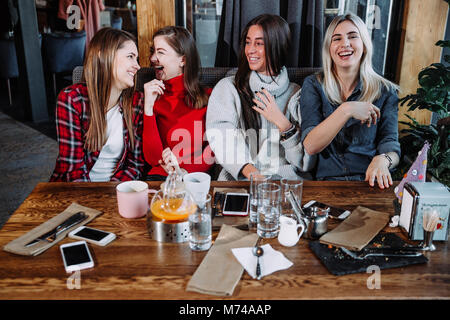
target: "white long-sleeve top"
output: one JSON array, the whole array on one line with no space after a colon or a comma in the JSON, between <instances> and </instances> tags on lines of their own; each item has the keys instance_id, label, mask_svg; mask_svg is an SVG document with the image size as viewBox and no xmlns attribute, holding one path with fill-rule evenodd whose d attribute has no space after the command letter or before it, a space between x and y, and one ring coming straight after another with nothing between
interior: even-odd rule
<instances>
[{"instance_id":1,"label":"white long-sleeve top","mask_svg":"<svg viewBox=\"0 0 450 320\"><path fill-rule=\"evenodd\" d=\"M206 118L206 135L217 161L223 168L217 180L245 180L243 176L239 174L244 165L251 163L262 173L272 174L274 178L300 179L298 178L310 179L311 175L307 171L311 170L315 163L315 156L311 157L304 152L300 139L300 131L296 133L288 139L280 142L280 133L277 127L260 115L261 125L259 132L259 144L257 144L256 133L249 130L245 132L241 112L242 108L239 95L234 85L234 75L220 80L214 88L209 100ZM298 100L299 100L300 88L297 84L289 82L286 68L284 67L278 76L273 79L269 76L262 75L252 71L250 77L249 82L252 92L261 91L265 87L274 98L278 106L290 121L301 122Z\"/></svg>"}]
</instances>

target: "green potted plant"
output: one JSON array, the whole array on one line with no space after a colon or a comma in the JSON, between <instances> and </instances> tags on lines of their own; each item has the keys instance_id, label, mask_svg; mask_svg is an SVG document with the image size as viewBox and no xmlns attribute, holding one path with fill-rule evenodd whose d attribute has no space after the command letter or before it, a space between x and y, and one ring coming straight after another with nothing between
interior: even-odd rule
<instances>
[{"instance_id":1,"label":"green potted plant","mask_svg":"<svg viewBox=\"0 0 450 320\"><path fill-rule=\"evenodd\" d=\"M409 112L418 109L425 109L436 113L438 119L436 124L425 125L419 124L417 120L410 116L406 115L412 122L401 121L399 122L409 127L400 131L406 134L399 139L403 155L402 160L393 176L394 180L401 180L404 174L415 159L419 151L427 139L430 144L430 149L428 155L427 173L429 174L445 185L450 186L450 151L449 146L450 134L450 67L440 63L434 63L421 71L418 76L420 86L415 94L411 94L404 97L399 100L401 105L407 104ZM450 41L438 41L435 45L445 48L450 48ZM445 55L444 59L446 63L450 64L450 55Z\"/></svg>"}]
</instances>

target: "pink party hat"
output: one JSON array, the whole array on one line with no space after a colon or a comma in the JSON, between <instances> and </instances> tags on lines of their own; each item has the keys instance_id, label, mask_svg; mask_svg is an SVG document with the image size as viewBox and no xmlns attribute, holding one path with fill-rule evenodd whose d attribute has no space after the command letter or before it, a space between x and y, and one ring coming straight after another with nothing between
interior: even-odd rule
<instances>
[{"instance_id":1,"label":"pink party hat","mask_svg":"<svg viewBox=\"0 0 450 320\"><path fill-rule=\"evenodd\" d=\"M404 176L400 183L394 190L395 193L400 202L402 201L404 184L408 182L425 182L426 177L427 161L427 154L430 146L428 142L429 141L425 141L423 148L419 151L416 159L413 163L408 171Z\"/></svg>"}]
</instances>

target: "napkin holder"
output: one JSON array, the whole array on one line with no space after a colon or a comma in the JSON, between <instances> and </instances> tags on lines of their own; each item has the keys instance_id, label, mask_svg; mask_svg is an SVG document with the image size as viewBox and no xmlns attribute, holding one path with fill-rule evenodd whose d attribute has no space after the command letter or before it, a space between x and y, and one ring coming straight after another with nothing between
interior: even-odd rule
<instances>
[{"instance_id":1,"label":"napkin holder","mask_svg":"<svg viewBox=\"0 0 450 320\"><path fill-rule=\"evenodd\" d=\"M440 220L438 224L437 229L434 234L433 240L438 241L448 241L448 231L450 204L450 192L446 186L440 183L432 182L407 182L404 186L399 223L400 226L405 233L407 233L410 240L423 240L423 212L425 208L430 208L439 212Z\"/></svg>"}]
</instances>

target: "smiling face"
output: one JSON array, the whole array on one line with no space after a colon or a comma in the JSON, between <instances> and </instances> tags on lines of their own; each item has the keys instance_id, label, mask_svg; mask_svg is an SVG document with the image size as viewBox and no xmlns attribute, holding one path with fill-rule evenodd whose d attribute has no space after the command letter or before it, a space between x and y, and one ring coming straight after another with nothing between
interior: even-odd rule
<instances>
[{"instance_id":1,"label":"smiling face","mask_svg":"<svg viewBox=\"0 0 450 320\"><path fill-rule=\"evenodd\" d=\"M134 86L134 77L136 73L140 68L140 67L137 61L138 55L137 48L134 42L130 40L124 42L120 48L116 52L113 65L114 66L113 79L112 85L120 91Z\"/></svg>"},{"instance_id":2,"label":"smiling face","mask_svg":"<svg viewBox=\"0 0 450 320\"><path fill-rule=\"evenodd\" d=\"M184 56L180 56L169 44L166 40L166 36L155 36L154 41L153 53L150 60L152 65L155 69L156 75L157 80L168 80L173 78L182 74L185 61Z\"/></svg>"},{"instance_id":3,"label":"smiling face","mask_svg":"<svg viewBox=\"0 0 450 320\"><path fill-rule=\"evenodd\" d=\"M265 52L265 47L263 30L261 26L257 25L252 25L249 29L246 37L245 48L245 55L246 55L250 70L255 71L262 74L268 75L267 68Z\"/></svg>"},{"instance_id":4,"label":"smiling face","mask_svg":"<svg viewBox=\"0 0 450 320\"><path fill-rule=\"evenodd\" d=\"M364 51L364 47L358 28L350 21L342 21L335 29L331 38L330 51L330 55L333 61L337 71L345 69L359 69L361 58Z\"/></svg>"}]
</instances>

